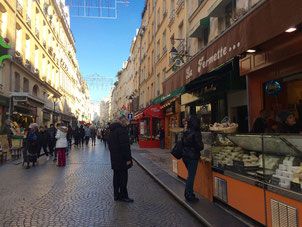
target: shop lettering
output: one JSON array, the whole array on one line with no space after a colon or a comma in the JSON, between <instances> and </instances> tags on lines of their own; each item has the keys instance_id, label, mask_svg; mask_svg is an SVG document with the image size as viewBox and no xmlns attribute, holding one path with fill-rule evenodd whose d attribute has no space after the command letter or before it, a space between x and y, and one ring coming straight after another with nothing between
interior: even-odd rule
<instances>
[{"instance_id":1,"label":"shop lettering","mask_svg":"<svg viewBox=\"0 0 302 227\"><path fill-rule=\"evenodd\" d=\"M235 46L235 44L229 47L222 47L211 56L207 59L203 56L198 60L198 73L201 73L202 71L202 69L204 69L212 64L221 58L225 56L229 53L233 52L235 49L240 47L240 42L238 42Z\"/></svg>"},{"instance_id":2,"label":"shop lettering","mask_svg":"<svg viewBox=\"0 0 302 227\"><path fill-rule=\"evenodd\" d=\"M190 78L193 76L193 72L190 66L186 69L186 80L192 79Z\"/></svg>"}]
</instances>

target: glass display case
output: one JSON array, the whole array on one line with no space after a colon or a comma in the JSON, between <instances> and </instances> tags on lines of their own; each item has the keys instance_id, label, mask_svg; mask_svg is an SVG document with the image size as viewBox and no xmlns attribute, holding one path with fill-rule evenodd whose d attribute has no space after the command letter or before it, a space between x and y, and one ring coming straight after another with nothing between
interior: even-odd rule
<instances>
[{"instance_id":1,"label":"glass display case","mask_svg":"<svg viewBox=\"0 0 302 227\"><path fill-rule=\"evenodd\" d=\"M245 179L253 179L264 187L274 189L275 191L279 188L294 192L301 193L302 189L302 135L289 135L243 134L237 134L227 135L217 134L212 147L210 148L212 157L212 164L214 170L238 175L245 176Z\"/></svg>"}]
</instances>

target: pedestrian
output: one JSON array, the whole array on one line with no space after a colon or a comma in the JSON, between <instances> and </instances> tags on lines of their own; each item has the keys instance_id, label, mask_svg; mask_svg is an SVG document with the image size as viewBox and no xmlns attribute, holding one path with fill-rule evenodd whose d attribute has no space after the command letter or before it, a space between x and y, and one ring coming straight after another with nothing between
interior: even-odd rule
<instances>
[{"instance_id":1,"label":"pedestrian","mask_svg":"<svg viewBox=\"0 0 302 227\"><path fill-rule=\"evenodd\" d=\"M80 127L80 145L83 146L84 144L85 132L85 130L82 124Z\"/></svg>"},{"instance_id":2,"label":"pedestrian","mask_svg":"<svg viewBox=\"0 0 302 227\"><path fill-rule=\"evenodd\" d=\"M84 136L86 146L88 146L90 138L90 130L87 124L84 128L85 132L85 138Z\"/></svg>"},{"instance_id":3,"label":"pedestrian","mask_svg":"<svg viewBox=\"0 0 302 227\"><path fill-rule=\"evenodd\" d=\"M58 159L58 166L61 167L66 165L66 150L68 145L67 140L67 136L68 128L64 126L59 123L57 125L57 132L55 138L57 139L56 144L56 148Z\"/></svg>"},{"instance_id":4,"label":"pedestrian","mask_svg":"<svg viewBox=\"0 0 302 227\"><path fill-rule=\"evenodd\" d=\"M187 124L187 129L183 134L183 161L186 167L188 172L188 176L186 182L185 191L184 196L185 194L185 199L189 202L195 202L199 200L195 196L193 190L194 181L199 159L200 159L200 152L203 148L202 138L200 130L200 120L194 115L191 115Z\"/></svg>"},{"instance_id":5,"label":"pedestrian","mask_svg":"<svg viewBox=\"0 0 302 227\"><path fill-rule=\"evenodd\" d=\"M47 160L49 160L49 153L47 148L48 146L49 137L48 133L43 126L40 126L38 136L39 148L38 153L38 157L42 156L41 154L41 150L42 148L44 153L47 157Z\"/></svg>"},{"instance_id":6,"label":"pedestrian","mask_svg":"<svg viewBox=\"0 0 302 227\"><path fill-rule=\"evenodd\" d=\"M72 127L68 124L67 139L68 145L66 151L67 156L71 148L72 144L72 140L73 132Z\"/></svg>"},{"instance_id":7,"label":"pedestrian","mask_svg":"<svg viewBox=\"0 0 302 227\"><path fill-rule=\"evenodd\" d=\"M101 139L104 144L105 132L105 128L102 128L101 133Z\"/></svg>"},{"instance_id":8,"label":"pedestrian","mask_svg":"<svg viewBox=\"0 0 302 227\"><path fill-rule=\"evenodd\" d=\"M295 116L292 112L285 110L283 111L281 111L278 115L279 121L277 129L278 134L279 133L298 133L302 132L302 130L298 125L296 122Z\"/></svg>"},{"instance_id":9,"label":"pedestrian","mask_svg":"<svg viewBox=\"0 0 302 227\"><path fill-rule=\"evenodd\" d=\"M36 164L38 156L39 145L38 138L38 124L34 123L33 123L28 127L30 128L29 132L27 136L27 146L28 164L26 168L30 168L29 166L29 162L33 162L32 163L33 168Z\"/></svg>"},{"instance_id":10,"label":"pedestrian","mask_svg":"<svg viewBox=\"0 0 302 227\"><path fill-rule=\"evenodd\" d=\"M107 147L108 139L109 141L110 129L110 125L109 123L107 128L105 128L104 133L103 140L105 148Z\"/></svg>"},{"instance_id":11,"label":"pedestrian","mask_svg":"<svg viewBox=\"0 0 302 227\"><path fill-rule=\"evenodd\" d=\"M74 132L74 142L75 146L79 147L78 146L80 141L79 142L80 138L80 130L78 126L76 126Z\"/></svg>"},{"instance_id":12,"label":"pedestrian","mask_svg":"<svg viewBox=\"0 0 302 227\"><path fill-rule=\"evenodd\" d=\"M165 145L165 132L162 126L159 132L160 146L161 149L164 149Z\"/></svg>"},{"instance_id":13,"label":"pedestrian","mask_svg":"<svg viewBox=\"0 0 302 227\"><path fill-rule=\"evenodd\" d=\"M55 139L57 129L54 126L54 124L50 124L50 126L47 130L48 136L49 136L48 145L50 156L54 156L54 157L53 161L55 162L57 160L57 156L55 148L56 142L56 137Z\"/></svg>"},{"instance_id":14,"label":"pedestrian","mask_svg":"<svg viewBox=\"0 0 302 227\"><path fill-rule=\"evenodd\" d=\"M99 127L97 130L97 139L100 139L102 142L102 129Z\"/></svg>"},{"instance_id":15,"label":"pedestrian","mask_svg":"<svg viewBox=\"0 0 302 227\"><path fill-rule=\"evenodd\" d=\"M92 142L92 146L95 146L96 142L96 137L97 131L95 126L93 125L91 125L90 128L90 135Z\"/></svg>"},{"instance_id":16,"label":"pedestrian","mask_svg":"<svg viewBox=\"0 0 302 227\"><path fill-rule=\"evenodd\" d=\"M116 201L133 202L133 199L129 198L127 189L128 175L128 169L133 165L130 147L129 137L127 128L128 120L124 115L120 115L117 119L115 123L110 124L109 129L108 143L110 152L111 164L113 171L113 177L114 199Z\"/></svg>"}]
</instances>

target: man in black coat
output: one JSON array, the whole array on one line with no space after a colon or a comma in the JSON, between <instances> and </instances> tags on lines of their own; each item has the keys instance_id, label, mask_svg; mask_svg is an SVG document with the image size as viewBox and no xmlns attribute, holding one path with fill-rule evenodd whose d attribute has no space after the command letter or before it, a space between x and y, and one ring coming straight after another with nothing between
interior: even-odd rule
<instances>
[{"instance_id":1,"label":"man in black coat","mask_svg":"<svg viewBox=\"0 0 302 227\"><path fill-rule=\"evenodd\" d=\"M131 154L129 137L127 127L128 121L126 117L122 115L117 120L115 123L110 124L109 128L110 132L108 140L109 150L110 150L111 164L113 171L114 200L117 201L117 200L127 202L133 202L134 200L129 198L127 189L128 175L128 170L132 165L132 158Z\"/></svg>"}]
</instances>

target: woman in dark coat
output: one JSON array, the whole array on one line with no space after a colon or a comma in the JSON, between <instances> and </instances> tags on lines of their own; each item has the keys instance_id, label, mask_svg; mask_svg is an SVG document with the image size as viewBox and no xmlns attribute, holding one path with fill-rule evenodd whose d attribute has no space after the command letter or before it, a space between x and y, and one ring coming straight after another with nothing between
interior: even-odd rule
<instances>
[{"instance_id":1,"label":"woman in dark coat","mask_svg":"<svg viewBox=\"0 0 302 227\"><path fill-rule=\"evenodd\" d=\"M298 133L302 132L302 130L298 125L296 122L296 121L295 117L293 113L289 111L281 111L278 115L280 121L278 125L277 132L280 133Z\"/></svg>"},{"instance_id":2,"label":"woman in dark coat","mask_svg":"<svg viewBox=\"0 0 302 227\"><path fill-rule=\"evenodd\" d=\"M111 166L114 172L113 176L114 198L115 201L133 202L133 200L128 197L127 187L128 177L128 170L132 165L132 159L130 147L129 137L127 127L127 118L122 116L116 121L118 122L113 123L109 126L110 132L108 139L109 149L110 150Z\"/></svg>"},{"instance_id":3,"label":"woman in dark coat","mask_svg":"<svg viewBox=\"0 0 302 227\"><path fill-rule=\"evenodd\" d=\"M183 138L183 144L184 148L183 157L183 161L188 171L188 177L186 181L185 193L185 197L187 201L192 202L198 201L198 198L195 197L193 190L194 181L199 159L200 159L200 152L203 148L202 138L200 128L200 120L195 116L191 116L189 119L187 129L184 133Z\"/></svg>"},{"instance_id":4,"label":"woman in dark coat","mask_svg":"<svg viewBox=\"0 0 302 227\"><path fill-rule=\"evenodd\" d=\"M38 152L38 157L40 157L41 156L40 151L41 153L41 149L43 149L44 153L47 157L47 161L49 159L49 155L47 147L48 147L49 134L48 133L43 126L40 126L38 136L39 147Z\"/></svg>"},{"instance_id":5,"label":"woman in dark coat","mask_svg":"<svg viewBox=\"0 0 302 227\"><path fill-rule=\"evenodd\" d=\"M38 151L40 147L39 145L38 138L38 125L35 123L34 123L30 125L30 130L27 136L27 142L28 158L31 163L32 161L32 166L36 166L35 165L37 161ZM29 168L29 165L26 167Z\"/></svg>"}]
</instances>

